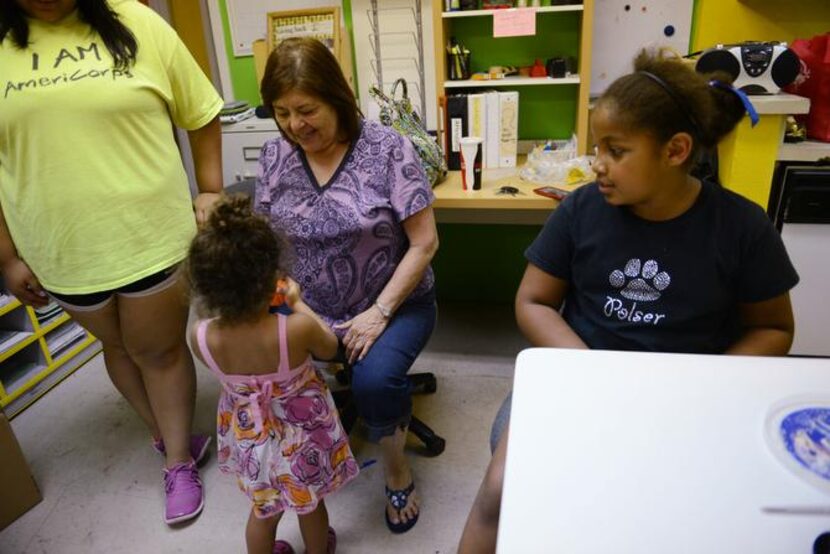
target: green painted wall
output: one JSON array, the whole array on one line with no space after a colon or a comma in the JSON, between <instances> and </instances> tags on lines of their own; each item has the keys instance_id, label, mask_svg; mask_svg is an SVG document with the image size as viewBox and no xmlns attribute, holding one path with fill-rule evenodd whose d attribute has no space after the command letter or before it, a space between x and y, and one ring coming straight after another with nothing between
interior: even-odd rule
<instances>
[{"instance_id":1,"label":"green painted wall","mask_svg":"<svg viewBox=\"0 0 830 554\"><path fill-rule=\"evenodd\" d=\"M231 41L230 27L227 12L226 0L218 0L222 21L225 51L229 66L231 81L235 99L246 101L255 106L260 104L259 95L256 78L253 56L235 57Z\"/></svg>"}]
</instances>

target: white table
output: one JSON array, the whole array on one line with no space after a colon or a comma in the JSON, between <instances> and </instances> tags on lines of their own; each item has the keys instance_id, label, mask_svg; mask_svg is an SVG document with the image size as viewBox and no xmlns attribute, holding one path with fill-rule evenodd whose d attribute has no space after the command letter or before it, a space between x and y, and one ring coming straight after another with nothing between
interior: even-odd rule
<instances>
[{"instance_id":1,"label":"white table","mask_svg":"<svg viewBox=\"0 0 830 554\"><path fill-rule=\"evenodd\" d=\"M810 554L817 535L830 530L830 515L773 515L760 510L766 506L830 506L830 496L797 477L770 452L765 439L765 421L769 409L784 399L811 393L830 395L830 360L711 356L540 349L523 350L517 360L498 544L498 553L578 553Z\"/></svg>"}]
</instances>

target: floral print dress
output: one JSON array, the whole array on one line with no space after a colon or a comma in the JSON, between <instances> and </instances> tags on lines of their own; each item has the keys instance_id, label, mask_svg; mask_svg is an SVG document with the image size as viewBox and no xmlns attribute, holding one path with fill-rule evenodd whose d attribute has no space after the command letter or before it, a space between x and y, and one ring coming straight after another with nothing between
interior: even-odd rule
<instances>
[{"instance_id":1,"label":"floral print dress","mask_svg":"<svg viewBox=\"0 0 830 554\"><path fill-rule=\"evenodd\" d=\"M206 333L209 320L200 321L197 328L198 346L207 365L221 382L223 389L218 403L217 424L219 469L224 473L236 475L239 488L253 501L255 515L260 518L270 517L288 509L303 515L314 511L320 499L343 486L358 474L358 467L350 449L347 435L342 428L331 393L309 358L301 365L292 369L288 365L285 315L278 314L280 364L277 372L263 375L233 375L223 373L207 348Z\"/></svg>"}]
</instances>

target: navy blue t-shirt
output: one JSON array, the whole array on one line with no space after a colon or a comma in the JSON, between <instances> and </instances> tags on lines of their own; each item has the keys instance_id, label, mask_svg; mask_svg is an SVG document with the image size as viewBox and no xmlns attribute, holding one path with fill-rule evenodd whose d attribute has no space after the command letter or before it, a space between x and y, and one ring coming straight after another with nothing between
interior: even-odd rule
<instances>
[{"instance_id":1,"label":"navy blue t-shirt","mask_svg":"<svg viewBox=\"0 0 830 554\"><path fill-rule=\"evenodd\" d=\"M562 316L590 348L647 351L699 353L722 353L740 337L739 304L769 300L790 290L799 280L776 229L760 207L737 194L705 181L692 208L672 220L657 222L640 219L627 208L608 205L595 183L576 190L553 212L538 236L524 254L529 262L547 273L570 283Z\"/></svg>"}]
</instances>

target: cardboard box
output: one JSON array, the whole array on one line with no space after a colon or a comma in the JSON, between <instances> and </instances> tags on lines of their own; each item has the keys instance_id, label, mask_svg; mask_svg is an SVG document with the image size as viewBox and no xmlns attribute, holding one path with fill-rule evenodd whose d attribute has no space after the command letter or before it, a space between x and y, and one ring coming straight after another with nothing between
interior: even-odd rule
<instances>
[{"instance_id":1,"label":"cardboard box","mask_svg":"<svg viewBox=\"0 0 830 554\"><path fill-rule=\"evenodd\" d=\"M43 499L36 484L7 418L0 408L0 530L4 529L19 517L36 505Z\"/></svg>"}]
</instances>

